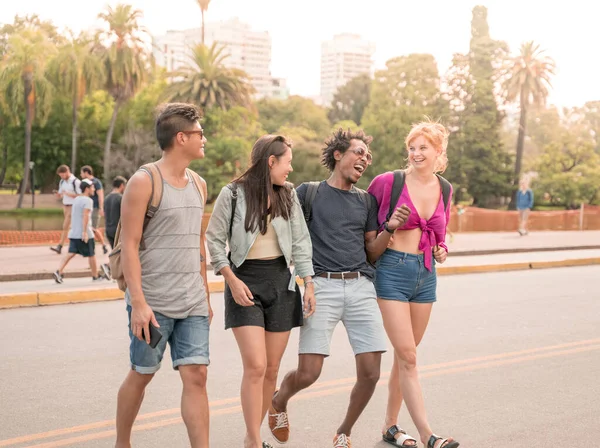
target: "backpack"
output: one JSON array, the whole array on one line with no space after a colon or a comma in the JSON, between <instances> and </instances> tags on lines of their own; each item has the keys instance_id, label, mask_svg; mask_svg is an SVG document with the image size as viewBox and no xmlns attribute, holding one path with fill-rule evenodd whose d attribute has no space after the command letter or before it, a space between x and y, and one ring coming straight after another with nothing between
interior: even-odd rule
<instances>
[{"instance_id":1,"label":"backpack","mask_svg":"<svg viewBox=\"0 0 600 448\"><path fill-rule=\"evenodd\" d=\"M140 250L144 250L145 246L143 234L148 224L159 208L162 200L163 192L163 178L161 172L154 162L140 166L140 170L147 172L151 178L152 188L151 196L147 206L143 224L142 235L140 243ZM121 220L119 220L115 235L113 249L109 255L109 260L111 275L117 282L118 286L121 291L125 291L127 287L122 268L120 235L121 231ZM203 202L203 189L200 176L195 172L189 169L185 169L189 180L191 178Z\"/></svg>"},{"instance_id":2,"label":"backpack","mask_svg":"<svg viewBox=\"0 0 600 448\"><path fill-rule=\"evenodd\" d=\"M308 185L306 193L302 206L304 212L304 216L307 223L307 225L312 218L312 204L317 194L321 182L315 181L305 183ZM371 195L364 190L354 187L353 187L358 193L360 199L367 208L367 212L371 208L373 199Z\"/></svg>"},{"instance_id":3,"label":"backpack","mask_svg":"<svg viewBox=\"0 0 600 448\"><path fill-rule=\"evenodd\" d=\"M389 221L397 206L398 201L405 184L406 173L405 170L396 170L392 173L394 174L393 181L390 204L388 213L386 217L386 221ZM450 200L451 184L444 178L440 175L436 174L441 185L444 207L444 211L446 211Z\"/></svg>"}]
</instances>

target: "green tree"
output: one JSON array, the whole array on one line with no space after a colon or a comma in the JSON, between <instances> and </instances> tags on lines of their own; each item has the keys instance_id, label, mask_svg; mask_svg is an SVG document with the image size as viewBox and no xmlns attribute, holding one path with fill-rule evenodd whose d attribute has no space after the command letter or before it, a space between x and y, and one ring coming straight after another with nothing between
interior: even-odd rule
<instances>
[{"instance_id":1,"label":"green tree","mask_svg":"<svg viewBox=\"0 0 600 448\"><path fill-rule=\"evenodd\" d=\"M298 96L290 96L287 100L269 99L261 99L256 104L259 116L259 120L263 128L269 133L275 133L284 126L289 127L303 127L314 131L318 138L322 139L328 134L330 127L330 123L327 117L325 108L317 105L310 99Z\"/></svg>"},{"instance_id":2,"label":"green tree","mask_svg":"<svg viewBox=\"0 0 600 448\"><path fill-rule=\"evenodd\" d=\"M536 166L537 176L533 186L539 197L549 196L551 203L563 205L569 208L576 208L582 203L596 203L600 198L600 156L594 151L594 143L590 137L583 138L564 129L560 139L547 145Z\"/></svg>"},{"instance_id":3,"label":"green tree","mask_svg":"<svg viewBox=\"0 0 600 448\"><path fill-rule=\"evenodd\" d=\"M207 111L203 119L203 127L206 133L205 159L192 162L190 167L202 175L207 182L208 192L208 200L212 202L218 195L222 187L235 177L239 176L248 166L251 150L254 143L264 132L259 123L255 112L242 107L238 106L227 110L216 108Z\"/></svg>"},{"instance_id":4,"label":"green tree","mask_svg":"<svg viewBox=\"0 0 600 448\"><path fill-rule=\"evenodd\" d=\"M451 112L450 125L453 132L450 137L448 150L449 166L447 173L449 180L456 184L457 200L461 200L465 191L471 196L475 205L488 206L492 204L492 200L508 194L511 181L510 156L503 148L500 132L502 117L498 110L494 93L496 77L494 65L498 58L497 54L503 50L503 43L491 40L487 19L487 8L477 5L473 10L470 49L468 55L454 55L454 65L449 76L450 94L448 98Z\"/></svg>"},{"instance_id":5,"label":"green tree","mask_svg":"<svg viewBox=\"0 0 600 448\"><path fill-rule=\"evenodd\" d=\"M516 194L522 167L528 108L532 105L545 105L551 84L550 80L555 70L555 64L553 60L544 54L539 45L530 40L522 44L519 55L512 59L505 83L506 98L508 102L519 102L520 116L515 159L513 196L512 207L516 207Z\"/></svg>"},{"instance_id":6,"label":"green tree","mask_svg":"<svg viewBox=\"0 0 600 448\"><path fill-rule=\"evenodd\" d=\"M104 81L104 68L101 60L94 51L95 42L91 36L81 33L77 38L70 32L70 38L59 50L58 54L50 63L48 70L56 86L64 93L68 94L72 100L72 136L71 169L76 173L78 125L78 115L81 102L87 93L103 85Z\"/></svg>"},{"instance_id":7,"label":"green tree","mask_svg":"<svg viewBox=\"0 0 600 448\"><path fill-rule=\"evenodd\" d=\"M304 182L321 180L328 177L328 171L322 166L321 161L323 143L323 139L318 136L315 131L302 127L298 127L282 126L277 132L277 134L283 135L292 141L293 147L293 158L292 163L294 170L290 175L288 180L297 186Z\"/></svg>"},{"instance_id":8,"label":"green tree","mask_svg":"<svg viewBox=\"0 0 600 448\"><path fill-rule=\"evenodd\" d=\"M110 178L110 162L112 138L119 110L141 88L148 78L148 71L149 56L144 46L142 36L145 32L138 22L143 13L137 9L133 9L131 5L118 4L115 8L107 6L106 10L97 16L105 21L109 29L104 38L111 42L110 46L102 50L102 55L106 79L106 89L114 99L114 106L110 124L106 137L104 152L104 178L107 182Z\"/></svg>"},{"instance_id":9,"label":"green tree","mask_svg":"<svg viewBox=\"0 0 600 448\"><path fill-rule=\"evenodd\" d=\"M169 75L175 79L165 93L167 101L179 101L193 103L201 107L203 111L216 107L223 109L235 106L252 107L251 95L253 91L248 75L242 70L225 67L224 62L228 55L224 53L225 47L217 47L217 43L213 43L210 48L202 44L195 46L192 50L192 54L189 65Z\"/></svg>"},{"instance_id":10,"label":"green tree","mask_svg":"<svg viewBox=\"0 0 600 448\"><path fill-rule=\"evenodd\" d=\"M17 207L21 209L25 191L28 186L31 156L31 143L32 127L36 114L42 125L51 110L53 87L46 77L45 68L47 59L55 53L56 47L43 30L30 27L20 30L9 37L7 43L7 50L0 66L0 89L5 98L2 103L7 109L5 110L15 123L19 123L23 112L25 116L24 141L24 159L22 183L18 200Z\"/></svg>"},{"instance_id":11,"label":"green tree","mask_svg":"<svg viewBox=\"0 0 600 448\"><path fill-rule=\"evenodd\" d=\"M338 89L333 98L331 106L328 112L328 117L331 123L333 123L344 120L350 120L358 124L361 123L364 111L369 103L371 91L372 81L368 74L363 74L356 77L351 80L343 86Z\"/></svg>"},{"instance_id":12,"label":"green tree","mask_svg":"<svg viewBox=\"0 0 600 448\"><path fill-rule=\"evenodd\" d=\"M428 54L412 54L391 59L386 64L387 68L376 73L372 88L370 102L365 111L362 122L365 131L374 138L371 148L373 155L373 165L366 171L361 180L361 186L365 186L377 175L386 171L402 168L407 157L404 141L410 130L412 124L421 121L427 116L437 119L447 114L445 103L442 99L440 91L440 78L436 62L433 56Z\"/></svg>"},{"instance_id":13,"label":"green tree","mask_svg":"<svg viewBox=\"0 0 600 448\"><path fill-rule=\"evenodd\" d=\"M200 7L201 11L202 22L201 33L201 43L204 44L205 42L205 13L207 10L210 3L210 0L197 0L198 6Z\"/></svg>"}]
</instances>

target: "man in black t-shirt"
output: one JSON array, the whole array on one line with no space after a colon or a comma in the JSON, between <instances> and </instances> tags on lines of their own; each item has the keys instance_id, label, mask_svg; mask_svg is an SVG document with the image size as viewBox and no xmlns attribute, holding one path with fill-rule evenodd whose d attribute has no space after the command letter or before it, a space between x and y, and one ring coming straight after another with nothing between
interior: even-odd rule
<instances>
[{"instance_id":1,"label":"man in black t-shirt","mask_svg":"<svg viewBox=\"0 0 600 448\"><path fill-rule=\"evenodd\" d=\"M105 199L104 203L105 217L105 230L106 236L111 248L114 248L114 240L121 213L121 202L123 193L127 182L125 178L121 176L117 176L113 181L113 190Z\"/></svg>"},{"instance_id":2,"label":"man in black t-shirt","mask_svg":"<svg viewBox=\"0 0 600 448\"><path fill-rule=\"evenodd\" d=\"M389 234L378 234L377 205L375 198L354 186L373 160L368 146L372 139L361 131L353 132L340 129L324 144L322 162L332 173L327 180L319 183L311 204L308 225L313 245L314 284L317 303L315 313L301 326L298 369L288 373L273 398L269 414L269 426L274 437L281 442L287 441L289 436L287 404L292 396L314 383L320 375L324 360L330 353L330 343L333 332L339 321L343 322L355 355L357 371L357 379L345 418L335 434L333 447L350 447L350 434L353 426L372 396L380 374L381 354L387 350L387 341L373 283L374 270L369 262L383 252L389 242ZM303 184L297 188L299 200L307 212L306 202L308 185Z\"/></svg>"}]
</instances>

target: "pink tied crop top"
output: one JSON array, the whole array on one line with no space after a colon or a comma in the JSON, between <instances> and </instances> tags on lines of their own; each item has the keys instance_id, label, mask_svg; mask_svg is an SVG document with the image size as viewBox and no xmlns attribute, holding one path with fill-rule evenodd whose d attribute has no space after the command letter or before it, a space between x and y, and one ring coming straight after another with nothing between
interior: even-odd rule
<instances>
[{"instance_id":1,"label":"pink tied crop top","mask_svg":"<svg viewBox=\"0 0 600 448\"><path fill-rule=\"evenodd\" d=\"M431 217L427 220L420 217L410 197L408 189L405 183L396 207L406 204L410 208L411 213L405 225L400 228L400 230L408 230L417 228L421 229L422 233L418 248L423 252L425 266L430 272L432 269L432 249L437 245L442 247L447 251L449 251L445 243L446 230L450 217L450 206L452 195L452 187L450 191L450 198L446 212L440 187L440 198L436 209ZM381 230L382 229L389 211L393 181L393 172L386 172L375 177L368 188L368 192L376 198L378 205L378 222Z\"/></svg>"}]
</instances>

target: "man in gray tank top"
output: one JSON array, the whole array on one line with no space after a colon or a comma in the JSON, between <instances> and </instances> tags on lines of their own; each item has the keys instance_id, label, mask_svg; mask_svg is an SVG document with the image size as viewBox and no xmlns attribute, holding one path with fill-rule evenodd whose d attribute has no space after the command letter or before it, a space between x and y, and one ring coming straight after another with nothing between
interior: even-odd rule
<instances>
[{"instance_id":1,"label":"man in gray tank top","mask_svg":"<svg viewBox=\"0 0 600 448\"><path fill-rule=\"evenodd\" d=\"M209 363L209 327L212 315L207 287L205 246L202 219L207 194L205 181L198 177L197 183L188 167L191 161L203 158L206 139L199 123L200 115L195 105L172 103L163 106L156 120L156 136L163 153L162 157L155 165L162 182L162 199L155 214L143 231L147 206L152 198L153 184L149 171L139 170L129 180L122 199L121 230L121 259L127 288L125 296L129 318L130 350L131 368L118 393L116 448L129 447L132 427L141 405L145 389L159 368L168 342L170 346L173 368L179 371L184 386L181 407L182 416L187 428L191 447L209 447L209 412L206 388L207 367ZM156 326L162 337L154 349L150 345L150 325Z\"/></svg>"}]
</instances>

